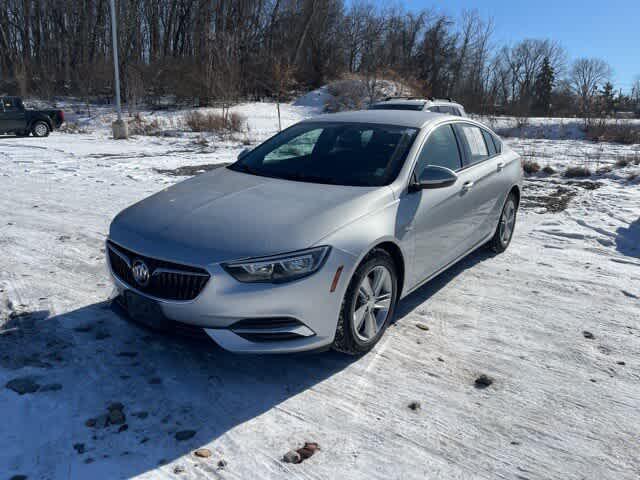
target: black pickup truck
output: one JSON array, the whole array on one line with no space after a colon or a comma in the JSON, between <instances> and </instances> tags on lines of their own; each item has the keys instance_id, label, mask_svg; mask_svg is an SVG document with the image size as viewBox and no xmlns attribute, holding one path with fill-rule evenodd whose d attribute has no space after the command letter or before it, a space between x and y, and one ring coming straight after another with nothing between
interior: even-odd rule
<instances>
[{"instance_id":1,"label":"black pickup truck","mask_svg":"<svg viewBox=\"0 0 640 480\"><path fill-rule=\"evenodd\" d=\"M51 131L60 127L64 120L64 113L60 110L29 110L24 107L22 100L18 97L10 97L0 97L0 133L11 133L21 136L27 136L31 133L35 137L47 137Z\"/></svg>"}]
</instances>

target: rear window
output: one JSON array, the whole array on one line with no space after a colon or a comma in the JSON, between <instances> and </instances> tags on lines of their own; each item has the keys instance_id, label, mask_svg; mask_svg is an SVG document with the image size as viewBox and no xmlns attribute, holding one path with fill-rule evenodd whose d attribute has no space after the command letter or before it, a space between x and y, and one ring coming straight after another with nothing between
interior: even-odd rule
<instances>
[{"instance_id":1,"label":"rear window","mask_svg":"<svg viewBox=\"0 0 640 480\"><path fill-rule=\"evenodd\" d=\"M403 110L418 111L422 111L424 107L425 103L419 104L400 104L387 103L383 104L375 104L369 107L369 109L374 110Z\"/></svg>"},{"instance_id":2,"label":"rear window","mask_svg":"<svg viewBox=\"0 0 640 480\"><path fill-rule=\"evenodd\" d=\"M438 113L442 113L457 116L462 116L461 110L456 107L447 105L440 105L438 106L433 106L428 108L428 111Z\"/></svg>"}]
</instances>

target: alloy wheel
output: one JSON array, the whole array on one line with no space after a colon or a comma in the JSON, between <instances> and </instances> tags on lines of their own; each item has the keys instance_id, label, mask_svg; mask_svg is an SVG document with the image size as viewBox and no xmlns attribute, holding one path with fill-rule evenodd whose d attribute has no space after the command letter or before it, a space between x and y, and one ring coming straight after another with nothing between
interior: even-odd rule
<instances>
[{"instance_id":1,"label":"alloy wheel","mask_svg":"<svg viewBox=\"0 0 640 480\"><path fill-rule=\"evenodd\" d=\"M35 132L37 136L41 137L46 135L48 131L48 129L46 125L42 123L38 123L35 127Z\"/></svg>"},{"instance_id":2,"label":"alloy wheel","mask_svg":"<svg viewBox=\"0 0 640 480\"><path fill-rule=\"evenodd\" d=\"M514 201L511 199L509 199L507 205L505 205L500 222L500 239L504 247L509 243L512 236L515 224L516 216L516 209Z\"/></svg>"},{"instance_id":3,"label":"alloy wheel","mask_svg":"<svg viewBox=\"0 0 640 480\"><path fill-rule=\"evenodd\" d=\"M393 297L393 283L391 273L385 266L379 265L373 267L363 278L357 292L357 296L354 307L353 314L353 323L355 335L360 341L367 342L373 340L384 326L389 314Z\"/></svg>"}]
</instances>

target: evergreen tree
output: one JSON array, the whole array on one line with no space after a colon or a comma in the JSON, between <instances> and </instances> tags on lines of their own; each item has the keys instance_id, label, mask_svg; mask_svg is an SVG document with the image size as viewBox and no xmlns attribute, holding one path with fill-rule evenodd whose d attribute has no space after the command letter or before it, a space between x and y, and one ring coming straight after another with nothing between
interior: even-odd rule
<instances>
[{"instance_id":1,"label":"evergreen tree","mask_svg":"<svg viewBox=\"0 0 640 480\"><path fill-rule=\"evenodd\" d=\"M551 105L551 99L553 88L555 84L555 72L548 57L545 57L541 68L536 78L534 87L535 103L535 108L537 112L547 116L550 113Z\"/></svg>"},{"instance_id":2,"label":"evergreen tree","mask_svg":"<svg viewBox=\"0 0 640 480\"><path fill-rule=\"evenodd\" d=\"M615 98L613 90L613 86L610 82L606 82L602 90L601 95L602 107L605 114L609 114L612 113L615 107Z\"/></svg>"}]
</instances>

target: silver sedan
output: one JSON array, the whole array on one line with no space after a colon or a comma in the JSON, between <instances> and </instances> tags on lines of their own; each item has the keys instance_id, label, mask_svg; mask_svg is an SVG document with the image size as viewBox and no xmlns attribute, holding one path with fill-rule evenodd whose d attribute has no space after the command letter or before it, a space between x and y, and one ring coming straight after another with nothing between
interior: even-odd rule
<instances>
[{"instance_id":1,"label":"silver sedan","mask_svg":"<svg viewBox=\"0 0 640 480\"><path fill-rule=\"evenodd\" d=\"M507 249L514 231L522 181L520 158L487 127L469 119L425 112L372 110L319 116L293 125L250 151L243 151L234 164L193 178L166 189L122 211L112 222L107 243L107 261L122 304L131 318L156 327L177 326L206 333L225 349L240 352L295 352L331 347L354 355L369 351L379 340L392 319L399 300L476 249L486 245L499 253Z\"/></svg>"}]
</instances>

